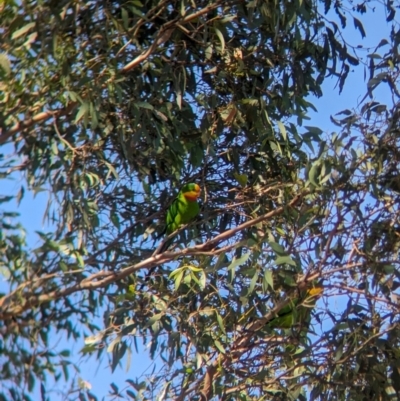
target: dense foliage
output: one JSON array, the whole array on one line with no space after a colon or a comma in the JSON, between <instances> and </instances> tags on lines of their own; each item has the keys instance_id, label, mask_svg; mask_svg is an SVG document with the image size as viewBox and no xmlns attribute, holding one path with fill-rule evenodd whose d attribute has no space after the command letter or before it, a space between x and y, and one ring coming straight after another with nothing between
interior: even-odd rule
<instances>
[{"instance_id":1,"label":"dense foliage","mask_svg":"<svg viewBox=\"0 0 400 401\"><path fill-rule=\"evenodd\" d=\"M115 398L192 400L391 400L400 397L400 328L397 297L400 280L399 69L400 32L394 1L240 0L231 1L97 0L32 1L2 0L0 4L0 176L3 181L21 174L24 182L13 198L0 194L0 271L9 287L0 299L1 400L26 400L39 383L43 399L49 399L47 384L51 375L56 382L69 381L73 357L68 349L57 351L49 347L51 336L80 340L90 331L82 352L95 360L109 356L114 371L127 352L135 352L139 341L150 344L148 357L162 362L163 368L142 381L131 378L123 392L111 383L110 391ZM310 96L323 97L322 84L327 77L336 77L338 93L345 87L350 72L364 65L366 93L355 110L332 109L332 122L338 126L335 134L304 124L311 108ZM195 221L177 233L173 247L161 253L158 245L166 210L183 183L196 182L202 187L201 213ZM52 230L40 233L41 245L31 250L8 202L21 200L26 190L49 193L46 215ZM350 47L345 38L349 29L364 37L363 17L383 7L392 30L389 37L376 37L375 48ZM74 384L65 399L102 399L105 394L93 394L81 383ZM384 87L388 95L383 102L376 98L375 89ZM294 314L284 323L276 319L289 309ZM104 327L97 327L94 317L104 314Z\"/></svg>"}]
</instances>

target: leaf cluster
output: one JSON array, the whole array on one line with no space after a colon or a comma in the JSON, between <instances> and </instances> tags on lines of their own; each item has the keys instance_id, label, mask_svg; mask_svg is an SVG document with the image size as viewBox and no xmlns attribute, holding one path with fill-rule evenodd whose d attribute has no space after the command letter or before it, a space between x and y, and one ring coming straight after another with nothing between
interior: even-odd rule
<instances>
[{"instance_id":1,"label":"leaf cluster","mask_svg":"<svg viewBox=\"0 0 400 401\"><path fill-rule=\"evenodd\" d=\"M400 285L399 264L399 122L397 50L400 38L393 5L389 0L385 6L392 33L363 59L358 48L350 46L344 39L348 19L364 38L362 18L373 2L354 5L328 1L166 1L156 0L0 1L0 129L0 179L24 178L16 196L0 196L0 270L9 286L0 299L0 348L6 361L0 374L2 399L27 400L40 381L42 399L48 399L48 376L71 383L66 399L97 399L84 382L74 383L69 372L76 369L68 349L57 349L51 339L64 335L69 341L85 341L81 353L100 360L108 357L113 371L148 343L149 356L159 368L142 381L131 379L123 390L112 384L110 394L115 398L205 399L242 400L304 400L391 399L398 395L398 306L395 295ZM359 110L344 110L331 118L338 132L329 134L319 127L303 125L311 108L308 96L322 96L322 84L327 76L335 76L341 92L352 68L360 64L369 72L365 97ZM175 249L155 255L155 238L162 231L165 212L181 184L197 181L204 193L200 217L176 235ZM37 233L41 242L34 248L26 246L25 234L7 203L23 201L25 190L49 194L45 216L51 229ZM294 312L291 324L271 324L289 305ZM391 93L391 104L381 103L372 96L385 84ZM324 289L320 299L308 300L303 296L317 281ZM147 268L156 271L146 282Z\"/></svg>"}]
</instances>

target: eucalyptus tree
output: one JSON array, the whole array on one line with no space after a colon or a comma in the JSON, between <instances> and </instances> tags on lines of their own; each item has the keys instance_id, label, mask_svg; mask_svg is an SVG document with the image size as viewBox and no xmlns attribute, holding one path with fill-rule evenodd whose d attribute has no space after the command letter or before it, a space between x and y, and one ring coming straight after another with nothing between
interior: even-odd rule
<instances>
[{"instance_id":1,"label":"eucalyptus tree","mask_svg":"<svg viewBox=\"0 0 400 401\"><path fill-rule=\"evenodd\" d=\"M396 399L399 395L399 337L397 291L399 284L399 161L398 50L400 34L394 1L339 2L308 0L281 1L107 0L24 1L4 0L0 2L0 102L1 180L23 177L20 190L10 197L3 192L0 226L0 267L8 286L0 300L2 399L25 400L39 383L43 399L48 399L49 377L68 382L75 360L69 349L51 350L50 339L56 336L82 341L82 352L94 360L110 357L113 372L140 343L150 343L148 358L157 360L158 370L146 380L131 378L123 390L110 383L114 398L150 399L297 400ZM336 77L338 93L349 83L348 75L365 67L366 94L355 110L331 110L337 133L304 124L313 105L309 98L325 96L322 86L327 77ZM157 242L164 228L165 212L179 189L186 182L196 182L203 189L200 217L174 234L174 246L161 253ZM26 191L47 193L48 232L39 232L40 244L32 249L10 201L20 202ZM366 36L362 18L382 6L391 29L389 37L378 37L375 49L347 44L346 33L355 29L361 38ZM104 394L93 394L81 383L73 383L65 399L93 399ZM289 308L293 312L289 325L270 323ZM375 89L385 86L390 94L384 102L375 97ZM102 328L94 317L104 313Z\"/></svg>"}]
</instances>

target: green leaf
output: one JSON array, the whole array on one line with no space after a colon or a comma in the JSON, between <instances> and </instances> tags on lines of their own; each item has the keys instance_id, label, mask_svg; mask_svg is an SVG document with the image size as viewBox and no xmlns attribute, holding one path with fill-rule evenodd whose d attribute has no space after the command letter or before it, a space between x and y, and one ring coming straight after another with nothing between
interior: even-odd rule
<instances>
[{"instance_id":1,"label":"green leaf","mask_svg":"<svg viewBox=\"0 0 400 401\"><path fill-rule=\"evenodd\" d=\"M354 27L360 31L362 38L365 38L366 36L366 34L363 25L360 20L356 19L358 18L353 17Z\"/></svg>"},{"instance_id":2,"label":"green leaf","mask_svg":"<svg viewBox=\"0 0 400 401\"><path fill-rule=\"evenodd\" d=\"M350 110L348 109L344 109L346 110L343 110L339 112L338 112L334 115L345 115L349 116L353 114L354 113Z\"/></svg>"},{"instance_id":3,"label":"green leaf","mask_svg":"<svg viewBox=\"0 0 400 401\"><path fill-rule=\"evenodd\" d=\"M384 265L383 269L385 273L386 274L390 275L394 273L396 269L395 268L393 265Z\"/></svg>"},{"instance_id":4,"label":"green leaf","mask_svg":"<svg viewBox=\"0 0 400 401\"><path fill-rule=\"evenodd\" d=\"M113 394L118 395L119 391L119 389L117 385L113 383L110 384L110 385L113 391Z\"/></svg>"},{"instance_id":5,"label":"green leaf","mask_svg":"<svg viewBox=\"0 0 400 401\"><path fill-rule=\"evenodd\" d=\"M204 271L203 270L200 274L200 278L198 282L199 287L202 292L206 287L207 283L206 279L207 277Z\"/></svg>"},{"instance_id":6,"label":"green leaf","mask_svg":"<svg viewBox=\"0 0 400 401\"><path fill-rule=\"evenodd\" d=\"M389 44L388 40L386 39L382 39L379 43L377 47L377 49L384 46Z\"/></svg>"},{"instance_id":7,"label":"green leaf","mask_svg":"<svg viewBox=\"0 0 400 401\"><path fill-rule=\"evenodd\" d=\"M121 7L121 18L122 16L123 25L124 29L128 29L129 27L129 18L127 10L125 8Z\"/></svg>"},{"instance_id":8,"label":"green leaf","mask_svg":"<svg viewBox=\"0 0 400 401\"><path fill-rule=\"evenodd\" d=\"M98 118L97 111L93 102L91 102L90 105L90 109L91 125L91 129L93 130L97 128L98 124Z\"/></svg>"},{"instance_id":9,"label":"green leaf","mask_svg":"<svg viewBox=\"0 0 400 401\"><path fill-rule=\"evenodd\" d=\"M217 348L222 354L225 354L225 350L220 341L218 340L214 340L214 344Z\"/></svg>"},{"instance_id":10,"label":"green leaf","mask_svg":"<svg viewBox=\"0 0 400 401\"><path fill-rule=\"evenodd\" d=\"M150 104L146 102L136 102L135 105L141 108L147 109L150 110L154 110L154 107Z\"/></svg>"},{"instance_id":11,"label":"green leaf","mask_svg":"<svg viewBox=\"0 0 400 401\"><path fill-rule=\"evenodd\" d=\"M250 256L250 253L246 253L239 258L234 257L232 261L228 267L228 270L233 270L238 266L242 265L243 264L247 261Z\"/></svg>"},{"instance_id":12,"label":"green leaf","mask_svg":"<svg viewBox=\"0 0 400 401\"><path fill-rule=\"evenodd\" d=\"M36 24L35 22L31 22L14 32L13 33L10 37L14 40L24 35L37 25Z\"/></svg>"},{"instance_id":13,"label":"green leaf","mask_svg":"<svg viewBox=\"0 0 400 401\"><path fill-rule=\"evenodd\" d=\"M170 277L173 278L174 278L174 284L175 290L176 292L179 288L181 283L184 276L185 270L183 269L177 269L177 270L171 273Z\"/></svg>"},{"instance_id":14,"label":"green leaf","mask_svg":"<svg viewBox=\"0 0 400 401\"><path fill-rule=\"evenodd\" d=\"M159 313L154 315L153 315L147 322L145 327L150 327L154 325L156 323L160 321L160 320L164 315L164 313Z\"/></svg>"},{"instance_id":15,"label":"green leaf","mask_svg":"<svg viewBox=\"0 0 400 401\"><path fill-rule=\"evenodd\" d=\"M9 76L11 73L11 64L6 54L0 53L0 67L4 72L6 76Z\"/></svg>"},{"instance_id":16,"label":"green leaf","mask_svg":"<svg viewBox=\"0 0 400 401\"><path fill-rule=\"evenodd\" d=\"M214 27L214 30L219 39L219 40L221 44L221 54L223 54L225 50L225 42L224 37L221 31L216 27Z\"/></svg>"},{"instance_id":17,"label":"green leaf","mask_svg":"<svg viewBox=\"0 0 400 401\"><path fill-rule=\"evenodd\" d=\"M318 176L319 178L320 166L319 161L318 161L314 163L313 164L309 172L308 177L309 182L315 186L315 187L319 187L319 183L317 182Z\"/></svg>"},{"instance_id":18,"label":"green leaf","mask_svg":"<svg viewBox=\"0 0 400 401\"><path fill-rule=\"evenodd\" d=\"M281 255L282 256L286 255L286 253L283 247L279 244L273 241L269 241L268 243L271 248L277 255Z\"/></svg>"},{"instance_id":19,"label":"green leaf","mask_svg":"<svg viewBox=\"0 0 400 401\"><path fill-rule=\"evenodd\" d=\"M264 292L268 292L269 289L274 289L273 273L270 269L264 271L263 282L263 288Z\"/></svg>"},{"instance_id":20,"label":"green leaf","mask_svg":"<svg viewBox=\"0 0 400 401\"><path fill-rule=\"evenodd\" d=\"M276 265L287 264L294 266L296 266L296 264L290 256L280 256L276 258L275 263Z\"/></svg>"},{"instance_id":21,"label":"green leaf","mask_svg":"<svg viewBox=\"0 0 400 401\"><path fill-rule=\"evenodd\" d=\"M279 120L277 123L280 131L284 140L286 141L287 139L287 132L285 127Z\"/></svg>"},{"instance_id":22,"label":"green leaf","mask_svg":"<svg viewBox=\"0 0 400 401\"><path fill-rule=\"evenodd\" d=\"M216 313L217 321L220 328L223 333L226 334L226 333L223 321L221 316L217 311Z\"/></svg>"},{"instance_id":23,"label":"green leaf","mask_svg":"<svg viewBox=\"0 0 400 401\"><path fill-rule=\"evenodd\" d=\"M117 181L119 178L119 176L116 170L113 165L107 162L105 164L109 170L107 175L106 178L107 179L109 178L111 174L112 174Z\"/></svg>"},{"instance_id":24,"label":"green leaf","mask_svg":"<svg viewBox=\"0 0 400 401\"><path fill-rule=\"evenodd\" d=\"M253 292L258 281L258 272L259 271L255 270L252 278L250 284L248 291L248 294L254 293Z\"/></svg>"},{"instance_id":25,"label":"green leaf","mask_svg":"<svg viewBox=\"0 0 400 401\"><path fill-rule=\"evenodd\" d=\"M131 6L129 8L132 13L140 17L140 18L144 18L146 17L144 13L138 8L136 8L139 7L143 7L143 3L142 5L141 2L137 1L132 1L132 4L136 4L134 5L138 6L136 7Z\"/></svg>"},{"instance_id":26,"label":"green leaf","mask_svg":"<svg viewBox=\"0 0 400 401\"><path fill-rule=\"evenodd\" d=\"M76 124L83 118L87 117L87 116L89 112L89 107L88 103L83 103L80 107L75 119L74 123Z\"/></svg>"},{"instance_id":27,"label":"green leaf","mask_svg":"<svg viewBox=\"0 0 400 401\"><path fill-rule=\"evenodd\" d=\"M211 60L213 52L213 49L212 45L209 45L205 50L205 57L207 60Z\"/></svg>"},{"instance_id":28,"label":"green leaf","mask_svg":"<svg viewBox=\"0 0 400 401\"><path fill-rule=\"evenodd\" d=\"M246 186L248 181L248 177L247 174L242 174L234 173L234 177L242 187L244 187Z\"/></svg>"}]
</instances>

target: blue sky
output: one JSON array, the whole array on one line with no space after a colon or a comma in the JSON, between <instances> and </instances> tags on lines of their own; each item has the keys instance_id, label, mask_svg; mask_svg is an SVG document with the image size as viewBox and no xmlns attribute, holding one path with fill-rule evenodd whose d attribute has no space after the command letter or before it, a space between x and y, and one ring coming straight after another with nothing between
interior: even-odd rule
<instances>
[{"instance_id":1,"label":"blue sky","mask_svg":"<svg viewBox=\"0 0 400 401\"><path fill-rule=\"evenodd\" d=\"M60 342L60 338L54 338L55 347L71 348L74 362L80 367L81 372L78 376L92 384L92 392L101 398L109 392L110 381L116 383L120 389L127 387L125 379L137 379L151 363L146 354L136 354L133 349L128 373L125 365L112 374L105 358L103 363L99 365L95 359L82 359L78 352L84 345L83 341L75 343L68 342L64 339ZM311 120L305 121L304 125L318 126L328 133L336 131L337 127L332 124L329 117L344 109L354 109L366 93L366 84L364 77L363 66L353 67L353 71L349 75L342 93L339 97L336 79L329 78L325 82L323 88L323 97L308 99L317 107L318 112L310 111ZM29 247L35 247L38 243L39 239L35 232L36 230L45 231L51 228L42 220L47 201L47 192L41 192L35 195L27 191L19 207L14 204L2 205L7 211L17 211L21 214L19 220L27 231L27 239ZM372 47L369 51L364 51L364 56L373 52L373 48L385 37L389 40L389 28L385 21L384 7L378 7L374 13L369 13L361 18L367 35L362 41L359 31L354 30L352 18L348 18L348 26L345 37L349 43L355 46L361 43L365 48ZM17 192L23 182L21 177L15 176L15 181L1 180L1 194L13 193ZM377 89L376 93L384 103L386 98L388 103L388 91L384 87ZM7 154L12 148L8 145L1 148L1 153ZM7 288L7 283L3 280L0 284L0 290ZM377 53L385 53L386 47L379 49ZM56 393L51 396L54 401L59 399ZM359 55L363 54L363 50L359 50ZM332 19L337 20L333 13ZM58 383L57 388L63 388ZM103 322L99 321L99 327Z\"/></svg>"}]
</instances>

